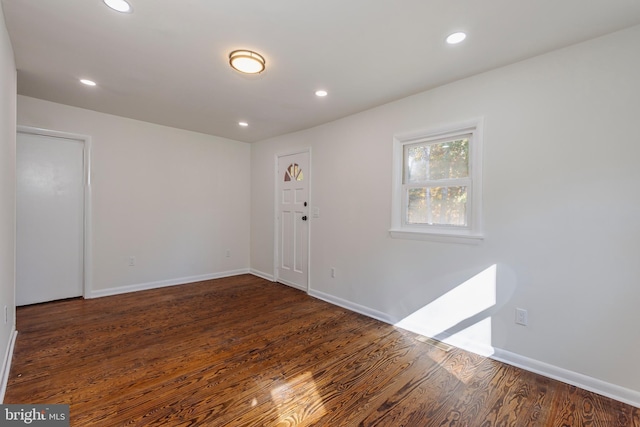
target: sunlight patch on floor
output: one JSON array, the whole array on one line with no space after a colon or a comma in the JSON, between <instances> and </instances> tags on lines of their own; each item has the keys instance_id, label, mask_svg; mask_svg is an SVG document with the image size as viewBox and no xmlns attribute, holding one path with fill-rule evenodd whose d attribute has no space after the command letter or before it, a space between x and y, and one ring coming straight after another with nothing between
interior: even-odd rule
<instances>
[{"instance_id":1,"label":"sunlight patch on floor","mask_svg":"<svg viewBox=\"0 0 640 427\"><path fill-rule=\"evenodd\" d=\"M309 372L305 372L282 385L272 389L271 394L272 399L278 410L279 416L277 426L287 426L306 425L318 419L326 414L322 399L318 391L313 375Z\"/></svg>"}]
</instances>

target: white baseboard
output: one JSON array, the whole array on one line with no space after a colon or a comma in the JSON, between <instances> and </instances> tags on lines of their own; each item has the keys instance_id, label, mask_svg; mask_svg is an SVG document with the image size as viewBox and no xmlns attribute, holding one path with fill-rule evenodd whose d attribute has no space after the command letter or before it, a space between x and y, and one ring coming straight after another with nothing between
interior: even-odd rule
<instances>
[{"instance_id":1,"label":"white baseboard","mask_svg":"<svg viewBox=\"0 0 640 427\"><path fill-rule=\"evenodd\" d=\"M395 323L394 319L387 314L347 300L319 291L310 289L307 293L311 296L341 307L360 314L391 324Z\"/></svg>"},{"instance_id":2,"label":"white baseboard","mask_svg":"<svg viewBox=\"0 0 640 427\"><path fill-rule=\"evenodd\" d=\"M640 392L610 383L505 350L481 344L465 341L456 342L444 340L455 346L531 372L539 374L613 399L640 408ZM275 276L253 269L241 269L231 271L132 285L95 291L84 298L95 298L125 293L171 286L245 274L251 274L273 282ZM303 289L296 285L282 282L285 284L307 292L311 296L349 310L392 325L398 324L398 319L377 310L319 291L311 289ZM13 332L5 358L2 374L2 382L0 390L0 403L4 397L17 331ZM435 334L421 326L418 330L409 325L402 325L406 329L433 338Z\"/></svg>"},{"instance_id":3,"label":"white baseboard","mask_svg":"<svg viewBox=\"0 0 640 427\"><path fill-rule=\"evenodd\" d=\"M490 357L495 352L495 348L485 343L481 343L476 340L469 339L466 337L458 335L447 335L421 322L404 319L401 321L396 321L392 323L396 327L401 328L426 337L432 338L461 349L486 357Z\"/></svg>"},{"instance_id":4,"label":"white baseboard","mask_svg":"<svg viewBox=\"0 0 640 427\"><path fill-rule=\"evenodd\" d=\"M284 284L285 285L308 293L308 289L295 283L284 280L281 278L277 279L279 280L273 280L276 281L278 283Z\"/></svg>"},{"instance_id":5,"label":"white baseboard","mask_svg":"<svg viewBox=\"0 0 640 427\"><path fill-rule=\"evenodd\" d=\"M413 325L405 323L402 328L428 337L442 340L459 348L532 372L596 393L627 404L640 408L640 392L609 383L598 379L549 364L498 348L492 347L485 344L473 342L466 340L456 340L454 336L444 340L440 337L436 337L437 333L426 328L422 325ZM387 314L316 290L310 290L309 295L333 304L384 322L393 325L397 324L398 320Z\"/></svg>"},{"instance_id":6,"label":"white baseboard","mask_svg":"<svg viewBox=\"0 0 640 427\"><path fill-rule=\"evenodd\" d=\"M18 332L13 328L11 335L10 335L6 353L4 359L2 367L0 382L0 403L4 403L4 398L6 391L10 372L14 349L15 344Z\"/></svg>"},{"instance_id":7,"label":"white baseboard","mask_svg":"<svg viewBox=\"0 0 640 427\"><path fill-rule=\"evenodd\" d=\"M85 298L89 299L140 291L160 288L165 287L197 282L202 281L234 276L245 274L249 274L250 270L247 268L203 275L178 278L160 281L137 284L92 291L89 295L85 295Z\"/></svg>"},{"instance_id":8,"label":"white baseboard","mask_svg":"<svg viewBox=\"0 0 640 427\"><path fill-rule=\"evenodd\" d=\"M307 288L306 288L295 283L284 280L280 278L276 280L275 275L269 274L255 269L251 269L250 274L264 279L273 282L279 283L307 292Z\"/></svg>"},{"instance_id":9,"label":"white baseboard","mask_svg":"<svg viewBox=\"0 0 640 427\"><path fill-rule=\"evenodd\" d=\"M269 281L274 282L275 280L274 276L271 274L265 273L261 271L254 269L250 269L250 274L264 279Z\"/></svg>"},{"instance_id":10,"label":"white baseboard","mask_svg":"<svg viewBox=\"0 0 640 427\"><path fill-rule=\"evenodd\" d=\"M560 381L610 398L636 407L640 408L640 392L626 388L613 384L582 374L552 365L498 348L494 348L494 353L491 358L498 361Z\"/></svg>"}]
</instances>

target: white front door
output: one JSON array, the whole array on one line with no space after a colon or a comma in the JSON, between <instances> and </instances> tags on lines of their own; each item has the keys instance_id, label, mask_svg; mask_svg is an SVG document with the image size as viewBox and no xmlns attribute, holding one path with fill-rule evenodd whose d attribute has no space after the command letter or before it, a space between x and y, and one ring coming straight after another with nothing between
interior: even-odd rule
<instances>
[{"instance_id":1,"label":"white front door","mask_svg":"<svg viewBox=\"0 0 640 427\"><path fill-rule=\"evenodd\" d=\"M17 176L16 193L16 305L23 305L74 297L83 296L84 238L84 141L22 132L17 133L16 172Z\"/></svg>"},{"instance_id":2,"label":"white front door","mask_svg":"<svg viewBox=\"0 0 640 427\"><path fill-rule=\"evenodd\" d=\"M278 257L276 277L278 281L283 283L306 291L308 287L308 249L309 227L309 152L303 152L294 154L278 157L277 185L278 201Z\"/></svg>"}]
</instances>

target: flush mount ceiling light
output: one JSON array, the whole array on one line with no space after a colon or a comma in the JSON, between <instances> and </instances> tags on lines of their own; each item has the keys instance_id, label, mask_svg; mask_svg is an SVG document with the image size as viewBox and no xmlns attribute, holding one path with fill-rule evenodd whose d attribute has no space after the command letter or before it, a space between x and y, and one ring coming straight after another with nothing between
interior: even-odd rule
<instances>
[{"instance_id":1,"label":"flush mount ceiling light","mask_svg":"<svg viewBox=\"0 0 640 427\"><path fill-rule=\"evenodd\" d=\"M229 54L229 63L232 68L240 72L247 74L258 74L265 70L265 61L264 57L257 53L249 50L235 50Z\"/></svg>"},{"instance_id":2,"label":"flush mount ceiling light","mask_svg":"<svg viewBox=\"0 0 640 427\"><path fill-rule=\"evenodd\" d=\"M320 97L324 97L328 95L328 92L325 90L317 90L315 93L316 96Z\"/></svg>"},{"instance_id":3,"label":"flush mount ceiling light","mask_svg":"<svg viewBox=\"0 0 640 427\"><path fill-rule=\"evenodd\" d=\"M463 32L457 32L450 35L446 38L446 42L449 44L457 44L461 42L466 39L466 34Z\"/></svg>"},{"instance_id":4,"label":"flush mount ceiling light","mask_svg":"<svg viewBox=\"0 0 640 427\"><path fill-rule=\"evenodd\" d=\"M96 86L96 82L93 81L88 79L80 79L80 82L85 85L90 86Z\"/></svg>"},{"instance_id":5,"label":"flush mount ceiling light","mask_svg":"<svg viewBox=\"0 0 640 427\"><path fill-rule=\"evenodd\" d=\"M238 125L242 127L248 127L248 123L246 122L240 121L239 123L238 121Z\"/></svg>"},{"instance_id":6,"label":"flush mount ceiling light","mask_svg":"<svg viewBox=\"0 0 640 427\"><path fill-rule=\"evenodd\" d=\"M103 0L106 5L112 9L123 13L128 13L132 12L132 9L130 4L125 0Z\"/></svg>"}]
</instances>

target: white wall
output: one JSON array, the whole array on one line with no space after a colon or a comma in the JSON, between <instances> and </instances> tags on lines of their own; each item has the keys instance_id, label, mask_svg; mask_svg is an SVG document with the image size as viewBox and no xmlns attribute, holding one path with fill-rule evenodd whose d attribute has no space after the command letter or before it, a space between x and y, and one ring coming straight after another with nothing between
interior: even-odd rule
<instances>
[{"instance_id":1,"label":"white wall","mask_svg":"<svg viewBox=\"0 0 640 427\"><path fill-rule=\"evenodd\" d=\"M212 136L161 126L22 96L18 96L17 122L21 125L91 136L92 245L91 297L246 272L249 266L250 153L248 144ZM127 265L130 255L137 259L134 268ZM231 257L226 257L226 249L231 250Z\"/></svg>"},{"instance_id":2,"label":"white wall","mask_svg":"<svg viewBox=\"0 0 640 427\"><path fill-rule=\"evenodd\" d=\"M469 78L322 126L256 143L251 148L252 168L251 269L267 277L273 275L274 155L302 147L312 147L311 205L320 208L320 218L311 218L310 293L372 313L390 322L403 319L426 306L425 316L414 320L414 329L441 336L458 334L459 342L478 340L478 347L490 345L498 358L571 381L640 405L640 376L636 367L640 356L639 326L640 276L640 176L637 120L640 114L640 57L635 53L640 43L640 26ZM479 246L390 239L392 135L466 120L484 116L484 242ZM494 303L468 311L459 308L475 300L482 285L476 282L493 275ZM454 314L453 323L443 330L432 330L438 319L435 307L445 298L454 298L445 311ZM515 307L528 309L529 326L514 324ZM459 286L483 271L470 286ZM336 279L330 278L330 267L336 267Z\"/></svg>"},{"instance_id":3,"label":"white wall","mask_svg":"<svg viewBox=\"0 0 640 427\"><path fill-rule=\"evenodd\" d=\"M0 388L4 385L7 379L4 375L4 367L8 362L8 352L15 328L15 188L15 149L16 127L16 70L13 51L6 28L1 5L0 6L0 357L3 361L0 373ZM8 318L5 323L4 306L7 306ZM0 402L4 394L3 390L0 394Z\"/></svg>"}]
</instances>

